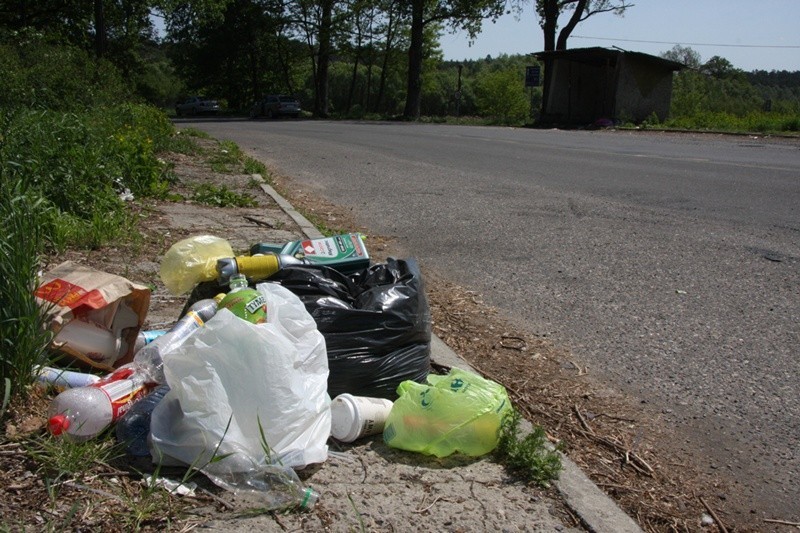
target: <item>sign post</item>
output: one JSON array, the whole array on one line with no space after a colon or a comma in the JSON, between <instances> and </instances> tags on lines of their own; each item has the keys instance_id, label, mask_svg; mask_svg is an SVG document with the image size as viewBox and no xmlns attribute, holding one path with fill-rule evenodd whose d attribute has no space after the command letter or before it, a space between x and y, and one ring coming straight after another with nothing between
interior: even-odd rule
<instances>
[{"instance_id":1,"label":"sign post","mask_svg":"<svg viewBox=\"0 0 800 533\"><path fill-rule=\"evenodd\" d=\"M533 88L539 86L540 82L541 69L540 66L527 66L525 74L525 86L530 88L530 114L533 118L534 92Z\"/></svg>"}]
</instances>

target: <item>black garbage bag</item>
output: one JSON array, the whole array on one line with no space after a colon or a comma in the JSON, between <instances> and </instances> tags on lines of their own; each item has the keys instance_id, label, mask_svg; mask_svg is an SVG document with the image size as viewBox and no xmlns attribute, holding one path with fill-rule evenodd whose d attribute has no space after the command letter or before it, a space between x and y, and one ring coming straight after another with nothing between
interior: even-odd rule
<instances>
[{"instance_id":1,"label":"black garbage bag","mask_svg":"<svg viewBox=\"0 0 800 533\"><path fill-rule=\"evenodd\" d=\"M397 399L396 387L404 380L424 382L430 370L431 316L418 264L414 259L402 260L389 258L386 263L376 264L349 277L327 267L286 267L271 277L267 281L280 284L299 296L314 319L326 342L329 365L328 393L333 398L342 393L391 399Z\"/></svg>"}]
</instances>

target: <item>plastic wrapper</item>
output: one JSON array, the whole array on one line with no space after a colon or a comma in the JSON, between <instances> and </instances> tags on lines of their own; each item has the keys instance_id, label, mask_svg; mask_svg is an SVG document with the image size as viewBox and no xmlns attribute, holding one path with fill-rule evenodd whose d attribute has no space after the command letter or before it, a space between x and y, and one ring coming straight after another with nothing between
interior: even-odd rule
<instances>
[{"instance_id":1,"label":"plastic wrapper","mask_svg":"<svg viewBox=\"0 0 800 533\"><path fill-rule=\"evenodd\" d=\"M326 442L330 434L330 399L326 392L328 369L324 338L298 298L287 290L275 284L258 284L267 302L268 316L266 323L253 324L236 317L228 310L221 310L182 345L164 357L164 372L170 391L152 412L150 448L154 461L166 464L180 463L198 468L217 484L227 488L262 486L264 480L248 479L248 475L261 476L273 466L300 467L327 460Z\"/></svg>"},{"instance_id":2,"label":"plastic wrapper","mask_svg":"<svg viewBox=\"0 0 800 533\"><path fill-rule=\"evenodd\" d=\"M171 246L162 259L160 269L160 276L167 289L174 295L179 295L187 293L199 283L216 279L217 275L216 265L218 259L235 256L231 246L225 239L209 235L200 235L181 240Z\"/></svg>"},{"instance_id":3,"label":"plastic wrapper","mask_svg":"<svg viewBox=\"0 0 800 533\"><path fill-rule=\"evenodd\" d=\"M459 453L470 456L480 456L490 452L497 446L503 418L510 413L511 405L506 391L503 386L467 371L453 368L447 375L428 375L427 385L409 381L401 383L398 388L399 398L395 402L385 424L384 440L390 447L441 457Z\"/></svg>"}]
</instances>

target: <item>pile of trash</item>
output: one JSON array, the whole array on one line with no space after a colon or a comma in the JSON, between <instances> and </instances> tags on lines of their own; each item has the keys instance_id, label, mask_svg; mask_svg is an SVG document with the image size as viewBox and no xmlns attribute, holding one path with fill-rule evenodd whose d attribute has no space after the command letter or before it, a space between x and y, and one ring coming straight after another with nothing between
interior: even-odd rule
<instances>
[{"instance_id":1,"label":"pile of trash","mask_svg":"<svg viewBox=\"0 0 800 533\"><path fill-rule=\"evenodd\" d=\"M327 461L329 438L345 443L379 434L390 447L441 457L455 453L476 456L487 454L497 445L502 419L512 409L504 387L458 368L444 376L430 374L431 317L418 264L412 259L394 259L372 264L360 233L279 244L256 243L246 255L236 255L226 240L205 234L176 242L161 259L160 276L170 293L188 298L178 321L168 330L143 330L150 300L149 287L68 261L45 274L35 293L55 335L50 347L56 362L34 368L37 378L61 391L52 399L47 427L52 435L78 441L94 438L112 428L130 455L150 457L155 465L184 465L201 471L220 488L263 494L265 508L312 508L320 494L302 483L294 470Z\"/></svg>"}]
</instances>

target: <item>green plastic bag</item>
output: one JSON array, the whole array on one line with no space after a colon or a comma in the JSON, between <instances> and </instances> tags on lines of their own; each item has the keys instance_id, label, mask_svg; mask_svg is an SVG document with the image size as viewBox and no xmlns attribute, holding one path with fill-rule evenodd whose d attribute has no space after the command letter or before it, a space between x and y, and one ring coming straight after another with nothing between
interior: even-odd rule
<instances>
[{"instance_id":1,"label":"green plastic bag","mask_svg":"<svg viewBox=\"0 0 800 533\"><path fill-rule=\"evenodd\" d=\"M397 389L399 397L395 402L386 422L383 436L386 443L392 447L442 457L458 452L470 456L479 456L490 452L498 445L500 429L504 416L510 412L511 404L505 388L501 385L464 370L454 368L446 375L427 375L428 384L420 384L410 380L401 382Z\"/></svg>"}]
</instances>

